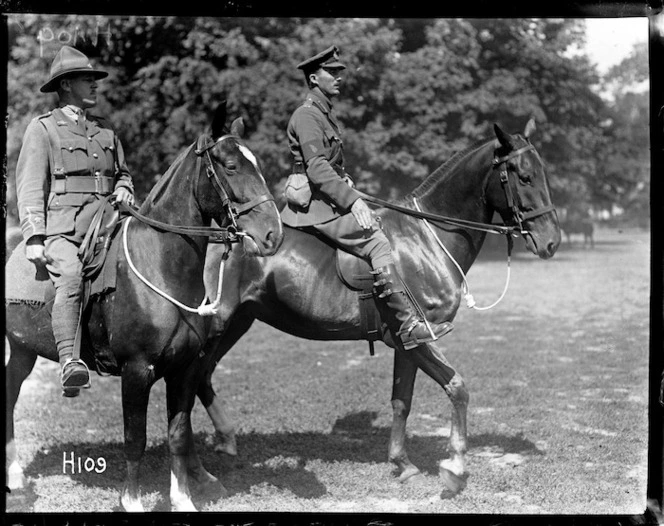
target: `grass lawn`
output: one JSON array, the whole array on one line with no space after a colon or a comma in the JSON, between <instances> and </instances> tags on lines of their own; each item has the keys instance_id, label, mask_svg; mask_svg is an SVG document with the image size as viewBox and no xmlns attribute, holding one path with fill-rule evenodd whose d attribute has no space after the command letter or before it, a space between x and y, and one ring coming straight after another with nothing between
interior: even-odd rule
<instances>
[{"instance_id":1,"label":"grass lawn","mask_svg":"<svg viewBox=\"0 0 664 526\"><path fill-rule=\"evenodd\" d=\"M213 381L238 429L239 458L233 459L214 452L213 426L199 403L192 414L199 452L207 469L220 478L227 492L194 493L195 504L203 511L254 511L391 513L642 514L646 503L647 409L649 314L649 233L635 230L598 230L594 250L564 243L554 258L545 262L521 250L513 256L510 288L504 300L491 311L459 310L454 331L444 340L447 357L465 379L470 390L468 467L471 475L466 490L452 500L441 500L438 462L445 457L451 407L443 391L429 378L419 373L408 428L410 458L425 473L424 481L400 486L387 459L391 412L392 354L382 343L371 358L366 342L313 342L290 337L258 322L218 366ZM75 400L62 399L57 383L57 365L39 359L34 372L24 385L15 416L19 457L31 484L27 489L7 496L7 511L116 511L125 471L119 378L93 378L93 388ZM169 511L168 491L170 478L166 429L165 386L161 380L153 388L148 423L148 445L142 469L141 488L147 510ZM467 276L478 307L492 303L501 293L506 273L504 249L486 251ZM63 473L63 454L106 461L104 473Z\"/></svg>"}]
</instances>

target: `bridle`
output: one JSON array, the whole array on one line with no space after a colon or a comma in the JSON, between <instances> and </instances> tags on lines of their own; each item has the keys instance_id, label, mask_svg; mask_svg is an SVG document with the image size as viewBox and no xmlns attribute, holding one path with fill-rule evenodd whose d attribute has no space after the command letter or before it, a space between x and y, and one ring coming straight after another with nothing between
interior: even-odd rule
<instances>
[{"instance_id":1,"label":"bridle","mask_svg":"<svg viewBox=\"0 0 664 526\"><path fill-rule=\"evenodd\" d=\"M517 187L518 183L514 177L510 178L510 171L507 164L510 160L514 159L531 150L535 150L535 148L530 142L527 145L500 157L496 156L493 160L493 169L500 169L499 177L501 185L505 194L507 205L511 211L513 220L518 226L519 233L523 235L530 233L523 227L523 222L556 210L553 204L552 204L533 210L526 211L520 194ZM485 202L486 188L488 186L490 171L485 181L482 193L482 198ZM517 178L519 174L515 174Z\"/></svg>"},{"instance_id":2,"label":"bridle","mask_svg":"<svg viewBox=\"0 0 664 526\"><path fill-rule=\"evenodd\" d=\"M229 256L232 243L238 242L246 234L238 229L237 218L263 203L274 200L273 195L266 193L258 196L246 203L239 203L226 176L219 177L216 171L209 151L224 140L232 137L239 138L238 136L226 134L214 141L194 150L198 157L204 156L206 162L206 174L212 185L221 199L222 205L231 224L227 227L181 226L170 225L145 216L121 202L120 208L146 224L161 230L192 236L201 236L208 237L210 242L227 244L220 260L219 275L216 299L208 304L208 297L196 308L188 306L180 302L150 282L137 268L132 261L127 240L129 219L123 224L123 238L124 252L127 263L138 279L155 292L175 305L182 310L204 316L210 316L216 314L221 302L224 265Z\"/></svg>"},{"instance_id":3,"label":"bridle","mask_svg":"<svg viewBox=\"0 0 664 526\"><path fill-rule=\"evenodd\" d=\"M239 139L237 135L227 134L222 136L215 141L196 149L195 152L198 157L203 155L207 162L206 169L206 173L213 186L219 195L231 226L238 231L237 218L263 203L269 201L274 201L274 197L268 193L262 194L258 196L246 203L240 203L238 202L225 174L221 179L215 170L210 154L210 150L222 142L226 139L233 138Z\"/></svg>"},{"instance_id":4,"label":"bridle","mask_svg":"<svg viewBox=\"0 0 664 526\"><path fill-rule=\"evenodd\" d=\"M512 213L513 225L502 225L472 221L415 210L404 206L394 204L358 191L365 200L376 205L395 210L413 217L475 230L506 235L510 238L519 234L524 235L530 232L524 228L523 222L556 210L555 207L551 204L535 210L526 211L516 186L517 182L509 183L515 179L510 177L510 171L507 166L507 162L531 150L536 150L530 142L528 145L513 151L502 157L494 156L491 169L487 171L483 184L481 198L486 204L486 191L492 175L496 169L500 169L500 180L508 206Z\"/></svg>"},{"instance_id":5,"label":"bridle","mask_svg":"<svg viewBox=\"0 0 664 526\"><path fill-rule=\"evenodd\" d=\"M206 174L213 187L221 199L223 207L230 224L226 227L200 226L185 226L173 225L150 218L123 203L119 203L119 208L142 222L160 230L191 236L207 237L210 243L235 243L240 241L246 234L239 229L237 222L238 217L248 212L257 206L265 202L274 201L274 197L268 193L262 194L246 203L239 203L225 175L220 178L214 167L210 154L210 150L228 138L240 138L231 134L226 134L216 140L194 150L196 155L205 159L206 163Z\"/></svg>"}]
</instances>

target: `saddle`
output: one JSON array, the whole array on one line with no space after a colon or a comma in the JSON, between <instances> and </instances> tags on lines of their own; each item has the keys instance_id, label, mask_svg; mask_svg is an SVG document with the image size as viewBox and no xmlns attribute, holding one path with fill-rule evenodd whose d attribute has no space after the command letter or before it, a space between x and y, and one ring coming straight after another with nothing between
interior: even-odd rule
<instances>
[{"instance_id":1,"label":"saddle","mask_svg":"<svg viewBox=\"0 0 664 526\"><path fill-rule=\"evenodd\" d=\"M79 250L79 256L83 264L84 288L82 298L82 305L84 313L93 301L99 300L105 295L115 290L117 274L117 260L121 242L114 242L122 224L119 213L107 200L96 212ZM55 289L45 268L36 268L25 256L25 241L22 241L13 251L5 267L6 276L13 277L5 282L5 304L24 304L50 310L55 294ZM95 363L98 373L109 371L115 364L105 356L99 357L85 346L84 352L89 354L90 361ZM82 321L82 327L87 327L86 321ZM80 349L80 340L75 344ZM84 314L83 319L88 317Z\"/></svg>"},{"instance_id":2,"label":"saddle","mask_svg":"<svg viewBox=\"0 0 664 526\"><path fill-rule=\"evenodd\" d=\"M388 333L387 328L382 321L375 299L373 282L375 278L371 271L371 266L364 260L337 248L336 253L336 268L339 279L349 289L357 292L360 316L360 328L363 336L369 343L370 355L374 356L374 341L382 340L384 335Z\"/></svg>"}]
</instances>

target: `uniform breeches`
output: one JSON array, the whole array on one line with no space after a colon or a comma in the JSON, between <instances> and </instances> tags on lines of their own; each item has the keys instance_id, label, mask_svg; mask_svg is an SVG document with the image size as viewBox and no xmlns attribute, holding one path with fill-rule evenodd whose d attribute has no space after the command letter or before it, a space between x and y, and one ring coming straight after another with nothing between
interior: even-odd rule
<instances>
[{"instance_id":1,"label":"uniform breeches","mask_svg":"<svg viewBox=\"0 0 664 526\"><path fill-rule=\"evenodd\" d=\"M369 262L372 268L376 269L394 263L390 244L388 239L380 228L375 228L370 231L366 231L361 228L352 214L348 213L331 221L322 224L314 225L315 229L333 242L342 249Z\"/></svg>"},{"instance_id":2,"label":"uniform breeches","mask_svg":"<svg viewBox=\"0 0 664 526\"><path fill-rule=\"evenodd\" d=\"M45 255L48 261L46 268L55 287L55 295L52 313L52 327L58 351L73 347L80 314L82 287L82 265L78 255L78 245L62 237L56 236L47 239L45 243Z\"/></svg>"}]
</instances>

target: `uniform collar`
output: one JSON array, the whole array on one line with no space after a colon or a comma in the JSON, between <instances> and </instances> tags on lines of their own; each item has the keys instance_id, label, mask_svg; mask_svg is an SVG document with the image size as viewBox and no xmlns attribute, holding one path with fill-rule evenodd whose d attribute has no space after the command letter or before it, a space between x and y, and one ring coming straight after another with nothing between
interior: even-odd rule
<instances>
[{"instance_id":1,"label":"uniform collar","mask_svg":"<svg viewBox=\"0 0 664 526\"><path fill-rule=\"evenodd\" d=\"M70 104L64 106L60 108L65 116L69 118L78 124L80 118L82 117L84 122L86 120L85 115L85 111L79 107L75 105Z\"/></svg>"},{"instance_id":2,"label":"uniform collar","mask_svg":"<svg viewBox=\"0 0 664 526\"><path fill-rule=\"evenodd\" d=\"M318 87L314 87L314 88L310 90L307 98L311 98L311 100L317 102L326 113L330 113L333 107L331 100L325 95L323 93Z\"/></svg>"},{"instance_id":3,"label":"uniform collar","mask_svg":"<svg viewBox=\"0 0 664 526\"><path fill-rule=\"evenodd\" d=\"M85 116L85 111L72 105L67 105L56 109L54 113L56 118L56 124L59 126L67 126L70 131L75 134L90 137L97 134L100 130L96 120L92 120L85 118L80 127L74 119L75 109L82 111Z\"/></svg>"}]
</instances>

